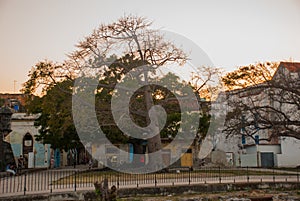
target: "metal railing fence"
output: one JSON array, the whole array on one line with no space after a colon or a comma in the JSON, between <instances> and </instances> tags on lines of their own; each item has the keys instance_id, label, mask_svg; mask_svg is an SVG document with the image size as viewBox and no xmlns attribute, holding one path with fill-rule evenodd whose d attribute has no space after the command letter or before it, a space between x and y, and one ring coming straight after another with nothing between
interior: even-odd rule
<instances>
[{"instance_id":1,"label":"metal railing fence","mask_svg":"<svg viewBox=\"0 0 300 201\"><path fill-rule=\"evenodd\" d=\"M87 170L77 170L69 169L34 171L26 171L22 174L14 176L3 174L0 178L0 196L6 196L29 193L34 194L46 192L50 193L67 191L88 190L94 189L94 184L96 181L100 182L107 178L110 186L114 185L118 188L151 187L177 185L184 185L214 183L237 183L266 182L299 182L299 173L298 169L289 170L246 168L202 168L198 170L190 170L190 169L183 171L177 170L166 172L143 174L131 174L109 171Z\"/></svg>"}]
</instances>

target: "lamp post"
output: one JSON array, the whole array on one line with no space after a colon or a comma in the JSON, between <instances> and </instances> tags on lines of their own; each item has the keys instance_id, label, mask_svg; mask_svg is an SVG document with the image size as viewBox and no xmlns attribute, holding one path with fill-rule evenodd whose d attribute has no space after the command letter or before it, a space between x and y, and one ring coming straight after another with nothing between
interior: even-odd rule
<instances>
[{"instance_id":1,"label":"lamp post","mask_svg":"<svg viewBox=\"0 0 300 201\"><path fill-rule=\"evenodd\" d=\"M1 170L3 170L7 162L6 159L4 138L11 132L11 119L12 113L11 109L6 106L0 108L0 139L0 166Z\"/></svg>"}]
</instances>

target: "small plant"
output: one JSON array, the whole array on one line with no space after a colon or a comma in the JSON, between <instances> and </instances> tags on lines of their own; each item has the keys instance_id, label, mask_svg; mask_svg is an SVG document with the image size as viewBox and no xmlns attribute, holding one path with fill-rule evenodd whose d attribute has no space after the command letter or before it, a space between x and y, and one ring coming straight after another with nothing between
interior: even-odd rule
<instances>
[{"instance_id":1,"label":"small plant","mask_svg":"<svg viewBox=\"0 0 300 201\"><path fill-rule=\"evenodd\" d=\"M100 189L96 189L95 192L97 196L101 196L101 194L102 194Z\"/></svg>"}]
</instances>

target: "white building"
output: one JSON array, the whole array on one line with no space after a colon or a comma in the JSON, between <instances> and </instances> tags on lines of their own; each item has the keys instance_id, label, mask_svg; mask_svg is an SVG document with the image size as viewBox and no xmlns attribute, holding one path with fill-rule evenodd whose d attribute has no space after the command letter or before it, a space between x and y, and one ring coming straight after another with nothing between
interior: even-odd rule
<instances>
[{"instance_id":1,"label":"white building","mask_svg":"<svg viewBox=\"0 0 300 201\"><path fill-rule=\"evenodd\" d=\"M237 132L241 135L232 136L226 139L224 133L220 140L219 145L216 146L218 150L228 153L233 153L234 165L245 167L295 167L300 165L300 140L297 140L293 135L299 135L300 131L300 126L290 125L287 123L282 126L278 120L278 124L269 125L268 122L259 121L260 125L270 126L262 129L253 125L256 120L252 110L243 109L240 112L240 121L237 120L229 122L236 125L240 124L241 128ZM271 119L275 121L281 117L274 110L282 111L289 121L299 121L300 117L300 90L300 63L286 62L281 62L276 73L271 81L255 86L228 92L229 113L238 108L245 108L251 104L258 108L262 105L266 110L257 114L266 119ZM245 129L246 126L241 126L242 122L253 122ZM276 83L274 86L281 86L279 87L269 87L271 82ZM292 137L278 137L283 135L289 135ZM271 92L273 98L269 95ZM253 129L253 134L250 133ZM246 119L246 121L241 120Z\"/></svg>"}]
</instances>

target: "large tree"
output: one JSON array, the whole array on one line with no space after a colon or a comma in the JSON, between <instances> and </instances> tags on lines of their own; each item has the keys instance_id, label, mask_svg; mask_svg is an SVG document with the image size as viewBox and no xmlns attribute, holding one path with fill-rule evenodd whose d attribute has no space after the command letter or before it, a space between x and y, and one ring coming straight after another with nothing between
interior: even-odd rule
<instances>
[{"instance_id":1,"label":"large tree","mask_svg":"<svg viewBox=\"0 0 300 201\"><path fill-rule=\"evenodd\" d=\"M229 111L226 118L225 133L228 135L245 135L255 140L255 136L261 136L256 141L275 141L281 136L292 137L300 140L300 86L300 64L291 62L282 62L277 69L276 73L266 79L265 76L262 77L266 80L262 80L258 83L254 83L249 87L241 89L229 91L227 92L228 98ZM251 80L257 80L262 78L260 75L264 75L267 73L259 64L258 68L253 69L253 72L260 77L252 77ZM236 83L236 78L240 84L243 80L238 77L227 77L224 79L230 83ZM230 75L237 75L241 74L241 70L239 69L234 72Z\"/></svg>"},{"instance_id":2,"label":"large tree","mask_svg":"<svg viewBox=\"0 0 300 201\"><path fill-rule=\"evenodd\" d=\"M164 39L163 35L157 30L151 28L151 22L144 18L133 16L126 16L113 23L100 25L94 32L76 45L77 49L68 55L68 59L61 64L53 62L45 61L37 63L29 74L29 79L24 85L24 92L29 93L33 93L37 91L42 91L43 97L37 99L43 99L42 102L50 100L56 101L55 97L49 98L52 91L59 90L63 93L67 93L66 97L69 99L72 93L76 93L81 90L89 90L89 83L94 79L98 82L93 91L95 98L85 100L84 106L91 102L95 103L96 115L101 128L112 142L115 140L124 142L128 139L116 124L112 116L111 105L111 98L131 91L123 87L124 92L114 90L118 83L125 81L129 83L137 83L143 85L133 95L130 101L130 119L140 127L144 127L156 121L157 127L162 123L157 119L151 119L151 108L158 104L165 108L167 112L167 121L169 124L164 127L162 133L163 137L171 135L173 137L178 129L178 122L180 122L179 107L175 99L174 93L187 101L191 101L191 99L186 98L188 83L179 84L178 78L171 75L163 77L158 75L157 69L165 65L172 64L184 64L187 59L187 55L179 48L172 43ZM161 135L157 134L148 139L148 152L151 153L161 150ZM73 83L77 80L81 80L81 83L87 86L79 87L69 86L65 88L60 85L64 83ZM48 122L57 116L57 122L62 116L49 115L46 112L45 116ZM53 105L54 113L60 114L61 105ZM45 123L45 131L40 138L47 139L45 133L51 134L48 130L47 123ZM195 91L198 97L199 86L206 86L205 79L203 83L197 86ZM153 84L157 80L161 83L158 85ZM93 128L89 127L89 133L93 132ZM50 124L54 127L62 124ZM167 88L169 84L174 91ZM152 159L150 157L150 161L154 161L158 158ZM90 121L86 117L83 121ZM129 77L129 72L133 72ZM152 131L155 133L157 128ZM207 79L211 79L209 75ZM165 88L163 84L165 81Z\"/></svg>"}]
</instances>

